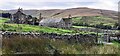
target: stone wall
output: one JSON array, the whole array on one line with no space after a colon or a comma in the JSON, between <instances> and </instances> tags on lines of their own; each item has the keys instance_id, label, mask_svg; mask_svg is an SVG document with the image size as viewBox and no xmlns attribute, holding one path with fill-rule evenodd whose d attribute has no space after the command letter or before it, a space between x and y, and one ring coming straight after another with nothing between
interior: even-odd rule
<instances>
[{"instance_id":1,"label":"stone wall","mask_svg":"<svg viewBox=\"0 0 120 56\"><path fill-rule=\"evenodd\" d=\"M61 39L62 40L63 39L71 41L75 41L81 43L96 43L96 35L86 35L88 34L84 35L80 34L72 35L63 35L52 33L40 33L26 32L20 32L22 33L18 32L1 32L0 34L2 37L3 38L12 38L17 37L30 38L44 38L57 39Z\"/></svg>"}]
</instances>

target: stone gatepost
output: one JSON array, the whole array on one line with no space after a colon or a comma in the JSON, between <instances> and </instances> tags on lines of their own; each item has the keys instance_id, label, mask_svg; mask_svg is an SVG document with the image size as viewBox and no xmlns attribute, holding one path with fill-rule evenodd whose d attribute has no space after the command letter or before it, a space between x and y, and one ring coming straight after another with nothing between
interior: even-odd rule
<instances>
[{"instance_id":1,"label":"stone gatepost","mask_svg":"<svg viewBox=\"0 0 120 56\"><path fill-rule=\"evenodd\" d=\"M0 31L0 55L2 55L2 40L3 34L2 36L2 31Z\"/></svg>"}]
</instances>

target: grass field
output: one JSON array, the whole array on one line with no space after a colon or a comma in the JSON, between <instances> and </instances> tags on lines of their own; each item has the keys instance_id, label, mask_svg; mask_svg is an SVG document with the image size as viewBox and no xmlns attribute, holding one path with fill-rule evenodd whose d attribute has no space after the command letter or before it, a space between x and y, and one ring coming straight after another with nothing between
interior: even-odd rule
<instances>
[{"instance_id":1,"label":"grass field","mask_svg":"<svg viewBox=\"0 0 120 56\"><path fill-rule=\"evenodd\" d=\"M88 30L94 29L94 30L98 29L102 31L107 30L110 32L116 33L120 32L120 30L116 30L106 29L102 29L93 27L81 26L73 26L73 28L82 29L90 29Z\"/></svg>"},{"instance_id":2,"label":"grass field","mask_svg":"<svg viewBox=\"0 0 120 56\"><path fill-rule=\"evenodd\" d=\"M70 30L60 29L56 28L44 27L31 25L23 24L11 24L3 23L5 24L0 24L1 28L1 30L12 31L25 32L41 32L45 33L43 32L50 33L54 33L52 32L60 34L70 33L74 33L74 31Z\"/></svg>"},{"instance_id":3,"label":"grass field","mask_svg":"<svg viewBox=\"0 0 120 56\"><path fill-rule=\"evenodd\" d=\"M72 30L70 30L58 28L54 28L48 27L38 26L25 24L17 24L3 23L5 22L9 20L9 19L4 18L0 20L0 30L11 31L15 32L13 31L17 32L15 31L20 32L37 32L42 33L40 32L45 33L51 33L64 34L95 34L95 32L89 32L81 31L83 32Z\"/></svg>"},{"instance_id":4,"label":"grass field","mask_svg":"<svg viewBox=\"0 0 120 56\"><path fill-rule=\"evenodd\" d=\"M0 17L0 23L3 23L9 20L8 18L4 18Z\"/></svg>"},{"instance_id":5,"label":"grass field","mask_svg":"<svg viewBox=\"0 0 120 56\"><path fill-rule=\"evenodd\" d=\"M73 23L86 23L90 25L96 25L102 23L105 25L107 25L114 26L114 25L117 21L117 20L103 16L90 16L86 18L78 17L73 18Z\"/></svg>"}]
</instances>

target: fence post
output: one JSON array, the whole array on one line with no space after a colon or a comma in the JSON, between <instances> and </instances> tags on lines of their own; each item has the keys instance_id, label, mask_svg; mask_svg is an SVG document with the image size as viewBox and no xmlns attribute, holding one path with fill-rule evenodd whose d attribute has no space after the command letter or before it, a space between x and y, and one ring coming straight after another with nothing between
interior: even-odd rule
<instances>
[{"instance_id":1,"label":"fence post","mask_svg":"<svg viewBox=\"0 0 120 56\"><path fill-rule=\"evenodd\" d=\"M0 55L2 55L2 37L3 39L2 31L0 31Z\"/></svg>"}]
</instances>

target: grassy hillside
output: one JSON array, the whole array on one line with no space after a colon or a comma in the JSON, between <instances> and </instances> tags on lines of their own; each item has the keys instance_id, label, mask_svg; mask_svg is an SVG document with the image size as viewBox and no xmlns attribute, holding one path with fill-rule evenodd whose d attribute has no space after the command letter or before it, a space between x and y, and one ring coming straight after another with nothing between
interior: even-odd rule
<instances>
[{"instance_id":1,"label":"grassy hillside","mask_svg":"<svg viewBox=\"0 0 120 56\"><path fill-rule=\"evenodd\" d=\"M78 17L73 18L73 23L86 23L92 25L94 25L102 23L106 25L114 25L117 21L118 20L114 20L114 19L103 16L89 16L89 17L85 19L86 18Z\"/></svg>"},{"instance_id":2,"label":"grassy hillside","mask_svg":"<svg viewBox=\"0 0 120 56\"><path fill-rule=\"evenodd\" d=\"M73 24L76 25L84 25L88 26L86 25L90 26L94 26L102 24L103 25L112 26L110 27L114 26L117 21L118 20L114 20L114 19L103 16L88 16L87 18L81 17L74 17L73 20Z\"/></svg>"},{"instance_id":3,"label":"grassy hillside","mask_svg":"<svg viewBox=\"0 0 120 56\"><path fill-rule=\"evenodd\" d=\"M1 24L2 27L0 27L4 30L10 31L14 31L27 32L43 32L52 33L52 32L56 33L60 34L58 33L62 34L65 33L63 34L68 33L73 33L75 31L70 30L66 30L62 29L52 28L46 27L36 26L24 24L18 24L20 25L16 24Z\"/></svg>"},{"instance_id":4,"label":"grassy hillside","mask_svg":"<svg viewBox=\"0 0 120 56\"><path fill-rule=\"evenodd\" d=\"M24 24L17 24L3 23L5 22L9 20L10 19L5 18L1 19L0 20L0 27L1 25L0 30L10 31L17 32L32 32L45 33L51 33L64 34L95 34L95 32L90 32L80 31L70 30L58 28L54 28L48 27L39 26Z\"/></svg>"},{"instance_id":5,"label":"grassy hillside","mask_svg":"<svg viewBox=\"0 0 120 56\"><path fill-rule=\"evenodd\" d=\"M79 8L75 8L61 9L53 9L39 10L24 10L24 7L23 9L24 11L23 12L28 15L33 15L31 16L39 17L39 14L42 13L42 16L45 17L52 17L50 16L57 18L69 17L68 16L70 13L72 17L86 16L99 16L97 15L101 16L100 15L106 16L112 18L116 20L118 18L117 15L118 14L117 11L106 10L98 9L83 7L77 7ZM5 12L14 13L18 10L16 9L14 10L2 10Z\"/></svg>"}]
</instances>

